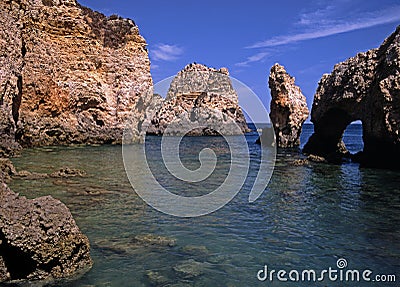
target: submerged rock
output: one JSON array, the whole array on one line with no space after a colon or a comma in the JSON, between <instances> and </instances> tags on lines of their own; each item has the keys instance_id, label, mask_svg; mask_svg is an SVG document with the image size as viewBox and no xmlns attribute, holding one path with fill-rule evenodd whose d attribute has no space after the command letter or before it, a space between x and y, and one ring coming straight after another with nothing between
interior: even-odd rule
<instances>
[{"instance_id":1,"label":"submerged rock","mask_svg":"<svg viewBox=\"0 0 400 287\"><path fill-rule=\"evenodd\" d=\"M187 245L183 247L182 248L182 252L192 256L201 257L207 257L210 253L210 252L206 246L200 245L201 246L195 245Z\"/></svg>"},{"instance_id":2,"label":"submerged rock","mask_svg":"<svg viewBox=\"0 0 400 287\"><path fill-rule=\"evenodd\" d=\"M107 255L118 255L135 254L139 251L142 252L143 248L170 248L176 246L176 239L170 238L169 237L152 234L141 234L133 237L111 238L103 238L94 242L93 243L93 247L97 249L101 252Z\"/></svg>"},{"instance_id":3,"label":"submerged rock","mask_svg":"<svg viewBox=\"0 0 400 287\"><path fill-rule=\"evenodd\" d=\"M173 267L173 269L179 276L183 278L188 279L200 276L200 275L204 274L206 266L206 263L204 263L198 262L192 259L190 259L180 263Z\"/></svg>"},{"instance_id":4,"label":"submerged rock","mask_svg":"<svg viewBox=\"0 0 400 287\"><path fill-rule=\"evenodd\" d=\"M170 247L174 247L176 244L176 239L164 236L162 236L154 234L139 234L141 235L137 235L133 238L132 242L143 245L153 246Z\"/></svg>"},{"instance_id":5,"label":"submerged rock","mask_svg":"<svg viewBox=\"0 0 400 287\"><path fill-rule=\"evenodd\" d=\"M78 177L82 177L87 176L87 173L84 171L83 170L66 167L64 167L57 171L50 174L49 176L53 178L65 178Z\"/></svg>"},{"instance_id":6,"label":"submerged rock","mask_svg":"<svg viewBox=\"0 0 400 287\"><path fill-rule=\"evenodd\" d=\"M65 278L88 269L92 264L89 241L80 231L67 207L59 201L49 196L30 200L19 196L13 192L4 184L0 184L0 282L19 280L43 280Z\"/></svg>"},{"instance_id":7,"label":"submerged rock","mask_svg":"<svg viewBox=\"0 0 400 287\"><path fill-rule=\"evenodd\" d=\"M300 159L296 159L298 160L293 161L293 165L296 166L303 166L308 165L311 163L327 163L327 161L325 158L318 156L314 155L310 155L306 157L308 158Z\"/></svg>"},{"instance_id":8,"label":"submerged rock","mask_svg":"<svg viewBox=\"0 0 400 287\"><path fill-rule=\"evenodd\" d=\"M83 170L66 167L64 167L57 171L50 173L42 173L32 172L24 170L17 172L13 173L13 177L22 179L33 180L49 178L63 178L63 179L67 178L82 177L87 176L87 173Z\"/></svg>"},{"instance_id":9,"label":"submerged rock","mask_svg":"<svg viewBox=\"0 0 400 287\"><path fill-rule=\"evenodd\" d=\"M146 272L146 276L152 286L164 286L168 283L169 279L158 272L150 270Z\"/></svg>"},{"instance_id":10,"label":"submerged rock","mask_svg":"<svg viewBox=\"0 0 400 287\"><path fill-rule=\"evenodd\" d=\"M182 135L186 134L194 136L211 135L229 135L240 134L250 131L245 120L244 115L238 103L238 97L233 87L226 68L222 68L218 70L199 64L190 64L177 74L171 83L165 100L150 118L150 122L145 124L145 129L148 134L155 134Z\"/></svg>"},{"instance_id":11,"label":"submerged rock","mask_svg":"<svg viewBox=\"0 0 400 287\"><path fill-rule=\"evenodd\" d=\"M48 174L44 173L31 172L29 171L23 170L16 173L14 177L17 178L29 180L34 180L48 178L49 176Z\"/></svg>"},{"instance_id":12,"label":"submerged rock","mask_svg":"<svg viewBox=\"0 0 400 287\"><path fill-rule=\"evenodd\" d=\"M315 95L312 109L311 120L314 124L314 132L302 151L308 154L313 154L324 157L331 162L338 162L344 156L349 158L350 155L342 141L343 134L346 128L351 122L359 120L362 122L363 132L364 149L355 159L365 165L372 166L400 168L400 25L394 33L387 38L379 48L367 51L336 65L331 74L325 74L320 81Z\"/></svg>"},{"instance_id":13,"label":"submerged rock","mask_svg":"<svg viewBox=\"0 0 400 287\"><path fill-rule=\"evenodd\" d=\"M268 82L271 91L270 116L276 136L277 143L278 147L286 148L287 147L296 147L300 145L300 136L302 129L302 125L309 115L309 111L307 107L306 99L299 87L295 85L295 79L287 73L283 66L276 64L271 69Z\"/></svg>"}]
</instances>

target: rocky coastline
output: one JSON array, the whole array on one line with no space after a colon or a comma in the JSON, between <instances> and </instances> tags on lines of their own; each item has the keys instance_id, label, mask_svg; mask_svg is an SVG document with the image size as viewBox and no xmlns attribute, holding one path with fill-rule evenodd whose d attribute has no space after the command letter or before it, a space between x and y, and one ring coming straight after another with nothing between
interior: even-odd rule
<instances>
[{"instance_id":1,"label":"rocky coastline","mask_svg":"<svg viewBox=\"0 0 400 287\"><path fill-rule=\"evenodd\" d=\"M0 283L27 280L51 280L67 278L91 268L90 241L79 229L68 208L58 200L49 196L31 199L20 196L9 189L7 183L14 177L34 179L38 178L84 176L84 171L65 168L49 174L42 174L16 170L9 159L25 147L79 144L121 144L125 121L130 120L133 141L140 141L143 130L152 135L227 135L242 134L249 131L243 112L240 107L226 68L214 69L198 64L190 64L180 71L172 82L165 100L154 94L146 41L140 34L137 26L132 20L114 16L107 17L82 6L74 0L4 0L0 5L0 82ZM400 25L393 34L386 39L380 47L358 55L336 65L331 73L322 77L315 95L311 115L315 130L302 152L308 156L307 161L323 163L339 163L348 158L364 166L400 168ZM309 113L304 96L294 80L281 65L277 64L271 68L269 80L272 98L270 115L279 147L284 148L298 147L301 128ZM352 121L362 121L364 150L356 155L349 154L342 140L345 129ZM171 246L176 243L147 235L135 238L134 243ZM173 268L184 277L195 276L200 272L187 272L188 265L182 264ZM153 272L148 277L158 277Z\"/></svg>"},{"instance_id":2,"label":"rocky coastline","mask_svg":"<svg viewBox=\"0 0 400 287\"><path fill-rule=\"evenodd\" d=\"M30 200L20 196L9 189L5 183L0 183L0 201L1 205L0 214L0 282L32 280L49 281L63 278L67 278L88 270L93 264L90 254L90 246L88 238L82 234L75 222L69 210L64 204L50 196L42 197Z\"/></svg>"},{"instance_id":3,"label":"rocky coastline","mask_svg":"<svg viewBox=\"0 0 400 287\"><path fill-rule=\"evenodd\" d=\"M86 236L82 234L66 206L50 196L29 200L11 191L6 184L12 177L33 178L80 176L80 172L66 168L50 174L40 174L23 171L17 172L8 158L17 154L22 147L54 145L120 143L125 122L128 117L133 118L136 125L144 118L146 106L154 99L151 93L152 81L146 41L139 33L138 27L132 20L114 16L109 17L82 6L74 0L7 0L0 3L0 95L0 161L0 282L31 280L46 281L73 276L91 267L90 245Z\"/></svg>"}]
</instances>

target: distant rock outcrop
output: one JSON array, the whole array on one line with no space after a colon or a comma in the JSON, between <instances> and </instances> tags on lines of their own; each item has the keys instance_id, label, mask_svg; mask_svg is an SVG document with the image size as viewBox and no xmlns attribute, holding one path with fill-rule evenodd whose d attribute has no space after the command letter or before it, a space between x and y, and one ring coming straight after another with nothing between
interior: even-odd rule
<instances>
[{"instance_id":1,"label":"distant rock outcrop","mask_svg":"<svg viewBox=\"0 0 400 287\"><path fill-rule=\"evenodd\" d=\"M220 134L227 135L240 134L249 131L244 115L238 103L238 96L233 88L227 68L222 68L218 70L194 63L188 65L181 71L177 75L171 83L165 100L151 118L151 121L146 128L147 134L165 134L176 135L187 134L195 136Z\"/></svg>"},{"instance_id":2,"label":"distant rock outcrop","mask_svg":"<svg viewBox=\"0 0 400 287\"><path fill-rule=\"evenodd\" d=\"M67 207L59 201L49 196L39 198L31 200L19 196L10 190L4 183L0 183L0 282L19 280L50 280L68 277L91 268L92 262L89 252L90 248L88 239L80 231Z\"/></svg>"},{"instance_id":3,"label":"distant rock outcrop","mask_svg":"<svg viewBox=\"0 0 400 287\"><path fill-rule=\"evenodd\" d=\"M324 75L320 81L314 100L311 120L314 124L315 131L304 148L303 152L325 157L330 161L339 161L344 156L350 156L342 141L343 132L352 121L361 120L363 129L364 150L353 158L365 165L388 167L400 167L400 31L400 25L394 33L387 38L379 48L365 52L336 65L331 74Z\"/></svg>"},{"instance_id":4,"label":"distant rock outcrop","mask_svg":"<svg viewBox=\"0 0 400 287\"><path fill-rule=\"evenodd\" d=\"M283 66L276 64L271 69L268 82L271 91L270 116L276 136L278 147L295 147L300 145L300 136L303 124L309 115L309 111L307 107L306 99L299 87L295 85L295 79L287 73Z\"/></svg>"},{"instance_id":5,"label":"distant rock outcrop","mask_svg":"<svg viewBox=\"0 0 400 287\"><path fill-rule=\"evenodd\" d=\"M0 126L2 153L10 153L16 141L24 146L83 143L117 143L121 141L124 123L133 108L137 123L143 120L146 107L153 98L149 93L152 83L146 42L133 21L115 16L107 17L82 6L74 0L5 0L0 2L0 92Z\"/></svg>"}]
</instances>

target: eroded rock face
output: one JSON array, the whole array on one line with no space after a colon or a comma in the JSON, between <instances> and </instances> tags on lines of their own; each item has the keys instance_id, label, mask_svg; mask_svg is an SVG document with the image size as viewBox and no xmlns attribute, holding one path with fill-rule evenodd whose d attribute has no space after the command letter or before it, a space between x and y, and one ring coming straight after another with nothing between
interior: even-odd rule
<instances>
[{"instance_id":1,"label":"eroded rock face","mask_svg":"<svg viewBox=\"0 0 400 287\"><path fill-rule=\"evenodd\" d=\"M309 111L307 107L306 99L299 87L295 85L295 79L287 73L283 66L276 64L271 68L269 79L269 85L271 92L270 116L276 136L278 147L295 147L300 145L300 136L303 124L309 115Z\"/></svg>"},{"instance_id":2,"label":"eroded rock face","mask_svg":"<svg viewBox=\"0 0 400 287\"><path fill-rule=\"evenodd\" d=\"M144 119L145 108L152 99L149 90L152 85L148 55L144 38L139 33L138 28L132 20L112 16L108 18L101 14L81 6L74 0L7 0L0 3L0 24L2 28L0 32L0 112L2 116L0 131L7 142L2 146L15 139L24 146L82 143L117 143L121 141L124 123L130 111L134 109L135 124Z\"/></svg>"},{"instance_id":3,"label":"eroded rock face","mask_svg":"<svg viewBox=\"0 0 400 287\"><path fill-rule=\"evenodd\" d=\"M331 161L338 161L341 157L349 154L342 142L343 132L350 123L357 120L362 120L364 149L355 159L366 165L386 167L400 167L400 137L399 133L400 125L400 25L395 32L385 40L379 48L367 51L336 65L331 74L324 75L320 81L317 91L314 97L311 119L314 124L315 131L304 148L304 153L313 154L325 157Z\"/></svg>"},{"instance_id":4,"label":"eroded rock face","mask_svg":"<svg viewBox=\"0 0 400 287\"><path fill-rule=\"evenodd\" d=\"M4 182L9 182L11 179L13 175L14 177L17 173L17 172L12 162L7 158L0 158L0 184Z\"/></svg>"},{"instance_id":5,"label":"eroded rock face","mask_svg":"<svg viewBox=\"0 0 400 287\"><path fill-rule=\"evenodd\" d=\"M232 85L227 68L222 68L218 70L194 63L188 65L181 71L177 75L171 83L165 101L160 104L160 108L150 117L151 121L146 128L148 134L160 134L179 135L186 134L194 136L223 134L226 135L241 134L249 130L242 111L238 103L238 97Z\"/></svg>"},{"instance_id":6,"label":"eroded rock face","mask_svg":"<svg viewBox=\"0 0 400 287\"><path fill-rule=\"evenodd\" d=\"M39 198L31 200L19 196L13 192L4 184L0 182L0 282L16 280L45 280L69 277L79 271L84 271L91 267L92 263L89 252L90 248L88 239L80 231L67 207L59 201L49 196Z\"/></svg>"},{"instance_id":7,"label":"eroded rock face","mask_svg":"<svg viewBox=\"0 0 400 287\"><path fill-rule=\"evenodd\" d=\"M22 47L20 23L18 23L19 15L19 9L12 9L11 4L9 10L5 10L6 2L2 1L0 4L0 65L0 155L1 157L13 155L16 149L18 149L18 145L15 141L15 132L16 128L13 116L13 111L15 114L15 108L14 99L19 99L20 89L19 81L22 69Z\"/></svg>"}]
</instances>

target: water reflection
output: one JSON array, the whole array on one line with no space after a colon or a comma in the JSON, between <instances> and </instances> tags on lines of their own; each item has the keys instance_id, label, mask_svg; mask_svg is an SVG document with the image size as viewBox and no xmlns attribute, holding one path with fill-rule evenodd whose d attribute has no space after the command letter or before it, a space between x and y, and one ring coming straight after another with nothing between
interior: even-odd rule
<instances>
[{"instance_id":1,"label":"water reflection","mask_svg":"<svg viewBox=\"0 0 400 287\"><path fill-rule=\"evenodd\" d=\"M14 160L17 168L40 172L49 172L65 166L87 170L88 177L70 179L14 180L11 185L14 190L30 197L50 194L68 205L81 229L88 235L92 245L92 253L95 263L92 271L75 283L65 283L66 286L267 286L256 280L256 273L265 263L274 269L285 268L324 268L335 266L337 258L342 257L347 259L351 268L367 268L382 273L396 273L400 268L400 181L399 172L360 168L353 164L336 165L316 164L297 166L292 163L301 157L296 151L279 151L276 166L270 183L263 195L252 204L248 204L248 193L255 175L259 145L249 145L252 160L248 181L232 202L216 212L203 217L187 219L177 218L160 213L152 209L137 196L130 185L123 167L120 147L115 146L33 149L24 151L23 156ZM138 241L138 236L160 236L176 240L176 245L172 246ZM292 286L293 283L272 282L269 286ZM164 283L154 283L157 278L165 279ZM360 286L355 283L341 286ZM331 282L323 282L327 286L332 286ZM310 286L300 283L295 286ZM370 286L381 286L371 282ZM249 138L251 144L255 139Z\"/></svg>"}]
</instances>

